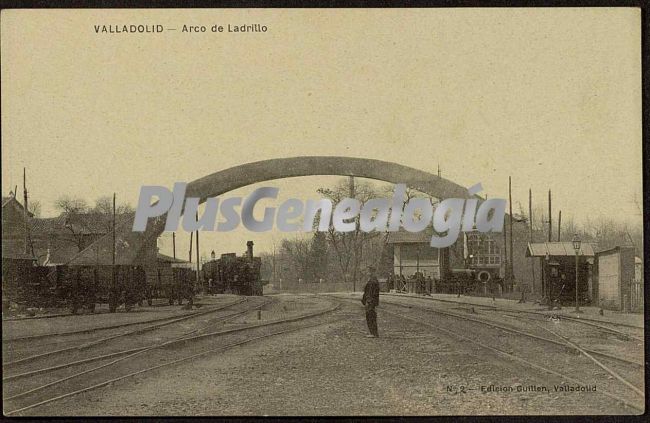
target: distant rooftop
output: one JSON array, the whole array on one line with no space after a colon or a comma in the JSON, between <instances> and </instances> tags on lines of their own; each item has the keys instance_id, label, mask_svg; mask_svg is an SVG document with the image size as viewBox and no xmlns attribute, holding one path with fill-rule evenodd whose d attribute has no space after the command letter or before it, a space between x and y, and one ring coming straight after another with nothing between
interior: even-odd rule
<instances>
[{"instance_id":1,"label":"distant rooftop","mask_svg":"<svg viewBox=\"0 0 650 423\"><path fill-rule=\"evenodd\" d=\"M400 230L396 232L389 232L387 238L386 242L390 244L403 243L425 243L429 244L434 231L431 227L427 227L424 231L416 232L409 232L405 230L400 228Z\"/></svg>"},{"instance_id":2,"label":"distant rooftop","mask_svg":"<svg viewBox=\"0 0 650 423\"><path fill-rule=\"evenodd\" d=\"M157 254L157 259L160 261L172 263L189 263L188 261L177 258L160 253Z\"/></svg>"}]
</instances>

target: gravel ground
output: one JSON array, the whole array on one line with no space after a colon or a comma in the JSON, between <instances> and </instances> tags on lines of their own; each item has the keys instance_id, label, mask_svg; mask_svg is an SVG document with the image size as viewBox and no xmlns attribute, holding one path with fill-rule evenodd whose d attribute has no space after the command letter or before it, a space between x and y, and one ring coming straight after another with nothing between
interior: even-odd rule
<instances>
[{"instance_id":1,"label":"gravel ground","mask_svg":"<svg viewBox=\"0 0 650 423\"><path fill-rule=\"evenodd\" d=\"M258 341L179 365L118 382L103 388L34 409L32 415L402 415L547 414L629 414L636 413L597 393L553 392L553 385L563 382L558 378L527 368L449 335L414 322L390 316L378 309L381 339L365 338L366 330L362 307L346 303L332 315L330 323ZM546 386L551 392L482 392L480 386ZM462 331L462 325L452 329Z\"/></svg>"},{"instance_id":2,"label":"gravel ground","mask_svg":"<svg viewBox=\"0 0 650 423\"><path fill-rule=\"evenodd\" d=\"M294 318L327 310L333 305L332 300L322 299L315 300L285 301L281 299L258 297L249 297L247 301L230 308L176 323L144 333L138 332L128 337L122 337L96 345L91 349L73 349L64 353L12 366L8 373L13 375L60 364L68 363L84 358L160 343L190 333L197 335L225 331L223 335L203 337L193 341L150 350L135 357L123 356L128 360L120 360L118 364L74 378L18 399L8 400L9 397L56 381L64 377L73 376L79 371L92 369L115 359L109 358L43 373L27 378L23 378L2 384L6 410L14 410L54 396L66 393L149 367L185 357L203 351L210 351L221 346L240 341L252 336L257 336L287 325L258 326L276 322L280 318ZM245 325L248 329L243 332L231 332L244 326L244 322L234 322L230 319L222 320L235 312L254 309L260 306L264 309L261 320L253 319ZM67 337L68 344L58 345L40 344L42 352L54 350L70 344L79 345L78 339L84 339L85 333ZM289 323L289 327L300 327L302 320ZM256 316L256 312L244 314ZM281 313L273 312L277 308Z\"/></svg>"}]
</instances>

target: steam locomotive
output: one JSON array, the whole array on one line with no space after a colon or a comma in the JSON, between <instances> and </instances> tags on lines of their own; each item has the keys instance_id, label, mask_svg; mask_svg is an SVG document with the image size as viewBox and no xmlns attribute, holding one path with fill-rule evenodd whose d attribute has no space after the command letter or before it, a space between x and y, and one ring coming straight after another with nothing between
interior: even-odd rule
<instances>
[{"instance_id":1,"label":"steam locomotive","mask_svg":"<svg viewBox=\"0 0 650 423\"><path fill-rule=\"evenodd\" d=\"M247 241L247 251L243 256L237 257L235 253L222 254L219 259L214 259L204 264L202 269L204 280L206 281L208 293L215 294L221 294L226 293L249 296L262 296L262 285L260 273L261 265L261 258L253 256L253 241Z\"/></svg>"}]
</instances>

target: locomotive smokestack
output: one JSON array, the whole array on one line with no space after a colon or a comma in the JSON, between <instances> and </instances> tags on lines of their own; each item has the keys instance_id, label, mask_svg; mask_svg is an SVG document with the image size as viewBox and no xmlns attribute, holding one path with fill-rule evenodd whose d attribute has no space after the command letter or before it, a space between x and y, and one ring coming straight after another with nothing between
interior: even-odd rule
<instances>
[{"instance_id":1,"label":"locomotive smokestack","mask_svg":"<svg viewBox=\"0 0 650 423\"><path fill-rule=\"evenodd\" d=\"M254 245L253 241L247 241L247 255L250 260L254 259L253 258L253 245Z\"/></svg>"}]
</instances>

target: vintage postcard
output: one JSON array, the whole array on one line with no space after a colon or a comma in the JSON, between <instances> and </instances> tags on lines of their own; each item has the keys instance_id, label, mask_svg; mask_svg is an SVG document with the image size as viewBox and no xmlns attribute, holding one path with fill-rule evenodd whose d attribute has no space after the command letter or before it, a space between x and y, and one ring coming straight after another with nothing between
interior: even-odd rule
<instances>
[{"instance_id":1,"label":"vintage postcard","mask_svg":"<svg viewBox=\"0 0 650 423\"><path fill-rule=\"evenodd\" d=\"M230 416L638 415L645 413L642 134L641 9L635 8L453 8L437 9L7 9L1 13L2 143L2 324L3 412L5 416Z\"/></svg>"}]
</instances>

